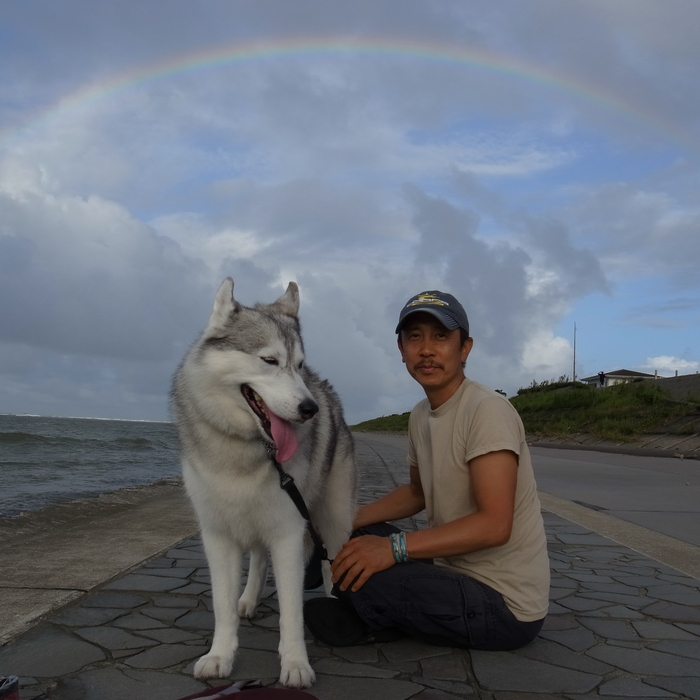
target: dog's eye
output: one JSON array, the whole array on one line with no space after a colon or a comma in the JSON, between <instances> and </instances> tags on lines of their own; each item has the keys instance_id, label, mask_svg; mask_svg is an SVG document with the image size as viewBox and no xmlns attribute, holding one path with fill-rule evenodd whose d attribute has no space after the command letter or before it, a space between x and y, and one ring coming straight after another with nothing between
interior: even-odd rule
<instances>
[{"instance_id":1,"label":"dog's eye","mask_svg":"<svg viewBox=\"0 0 700 700\"><path fill-rule=\"evenodd\" d=\"M304 364L303 361L300 361L298 365L298 370L301 370Z\"/></svg>"},{"instance_id":2,"label":"dog's eye","mask_svg":"<svg viewBox=\"0 0 700 700\"><path fill-rule=\"evenodd\" d=\"M259 358L261 359L266 363L272 365L278 365L279 363L277 359L273 357L263 357Z\"/></svg>"}]
</instances>

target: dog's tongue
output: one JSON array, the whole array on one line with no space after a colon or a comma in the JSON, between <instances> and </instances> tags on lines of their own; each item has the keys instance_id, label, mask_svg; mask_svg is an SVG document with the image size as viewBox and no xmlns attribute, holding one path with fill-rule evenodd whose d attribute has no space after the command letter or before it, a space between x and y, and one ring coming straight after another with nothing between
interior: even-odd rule
<instances>
[{"instance_id":1,"label":"dog's tongue","mask_svg":"<svg viewBox=\"0 0 700 700\"><path fill-rule=\"evenodd\" d=\"M276 458L281 463L288 461L293 456L298 444L296 435L293 430L290 423L280 418L268 409L270 419L271 431L276 447Z\"/></svg>"}]
</instances>

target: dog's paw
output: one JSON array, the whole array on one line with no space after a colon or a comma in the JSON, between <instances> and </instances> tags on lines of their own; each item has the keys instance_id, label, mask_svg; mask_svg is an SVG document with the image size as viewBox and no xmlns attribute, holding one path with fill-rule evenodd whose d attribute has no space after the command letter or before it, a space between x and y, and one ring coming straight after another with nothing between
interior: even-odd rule
<instances>
[{"instance_id":1,"label":"dog's paw","mask_svg":"<svg viewBox=\"0 0 700 700\"><path fill-rule=\"evenodd\" d=\"M285 662L283 659L281 665L280 683L286 687L297 688L303 688L310 687L316 680L315 674L308 661Z\"/></svg>"},{"instance_id":2,"label":"dog's paw","mask_svg":"<svg viewBox=\"0 0 700 700\"><path fill-rule=\"evenodd\" d=\"M196 663L194 669L194 677L198 679L219 678L226 678L230 675L233 664L233 654L227 656L219 655L215 655L210 653L201 657Z\"/></svg>"},{"instance_id":3,"label":"dog's paw","mask_svg":"<svg viewBox=\"0 0 700 700\"><path fill-rule=\"evenodd\" d=\"M247 618L249 619L254 617L257 606L257 600L255 599L246 598L245 596L241 596L238 602L238 613L241 618Z\"/></svg>"}]
</instances>

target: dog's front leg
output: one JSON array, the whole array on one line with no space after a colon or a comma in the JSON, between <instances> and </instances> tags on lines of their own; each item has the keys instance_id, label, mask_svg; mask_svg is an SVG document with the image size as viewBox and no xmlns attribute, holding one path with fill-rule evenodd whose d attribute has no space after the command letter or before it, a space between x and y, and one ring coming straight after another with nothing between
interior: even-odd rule
<instances>
[{"instance_id":1,"label":"dog's front leg","mask_svg":"<svg viewBox=\"0 0 700 700\"><path fill-rule=\"evenodd\" d=\"M355 481L356 467L353 455L342 451L336 455L331 470L327 477L322 495L311 512L311 517L328 552L329 558L333 560L344 544L350 538L356 508L355 497ZM330 564L327 560L322 565L324 586L327 597L332 595L332 586Z\"/></svg>"},{"instance_id":2,"label":"dog's front leg","mask_svg":"<svg viewBox=\"0 0 700 700\"><path fill-rule=\"evenodd\" d=\"M242 551L239 545L223 536L203 530L202 537L211 574L213 603L215 619L215 633L210 651L198 660L194 669L194 676L201 679L210 678L225 678L230 675L238 645L238 632L239 618L236 604L239 594L242 557Z\"/></svg>"},{"instance_id":3,"label":"dog's front leg","mask_svg":"<svg viewBox=\"0 0 700 700\"><path fill-rule=\"evenodd\" d=\"M304 551L304 537L305 527L302 520L298 527L290 528L285 537L275 541L270 548L278 594L280 613L280 638L279 651L281 662L280 682L286 686L299 688L310 686L315 680L315 674L309 663L304 636L303 609Z\"/></svg>"},{"instance_id":4,"label":"dog's front leg","mask_svg":"<svg viewBox=\"0 0 700 700\"><path fill-rule=\"evenodd\" d=\"M240 616L246 618L252 618L260 599L260 595L265 585L266 581L268 565L268 558L266 549L261 546L256 546L251 551L248 575L248 580L243 593L238 602L238 611Z\"/></svg>"}]
</instances>

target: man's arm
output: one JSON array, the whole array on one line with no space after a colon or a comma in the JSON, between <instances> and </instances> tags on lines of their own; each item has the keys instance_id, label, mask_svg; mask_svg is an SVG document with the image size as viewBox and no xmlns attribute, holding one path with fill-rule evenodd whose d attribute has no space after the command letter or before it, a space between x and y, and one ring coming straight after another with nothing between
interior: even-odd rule
<instances>
[{"instance_id":1,"label":"man's arm","mask_svg":"<svg viewBox=\"0 0 700 700\"><path fill-rule=\"evenodd\" d=\"M475 458L469 462L471 489L477 508L476 512L440 526L406 534L407 549L412 558L450 557L506 544L510 538L514 516L518 461L517 456L509 449L485 454Z\"/></svg>"},{"instance_id":2,"label":"man's arm","mask_svg":"<svg viewBox=\"0 0 700 700\"><path fill-rule=\"evenodd\" d=\"M517 480L518 458L509 449L485 454L470 461L469 466L472 493L477 507L476 512L446 524L416 532L406 533L406 542L409 555L413 558L429 558L454 556L505 544L510 538L512 528ZM352 590L357 591L372 574L390 567L394 562L389 539L369 535L349 540L333 562L333 579L336 583L345 573L345 578L340 586L343 591L352 583Z\"/></svg>"},{"instance_id":3,"label":"man's arm","mask_svg":"<svg viewBox=\"0 0 700 700\"><path fill-rule=\"evenodd\" d=\"M361 527L376 523L397 520L414 515L425 508L425 501L418 468L411 466L410 471L410 482L398 487L382 497L358 509L353 524L353 530Z\"/></svg>"}]
</instances>

